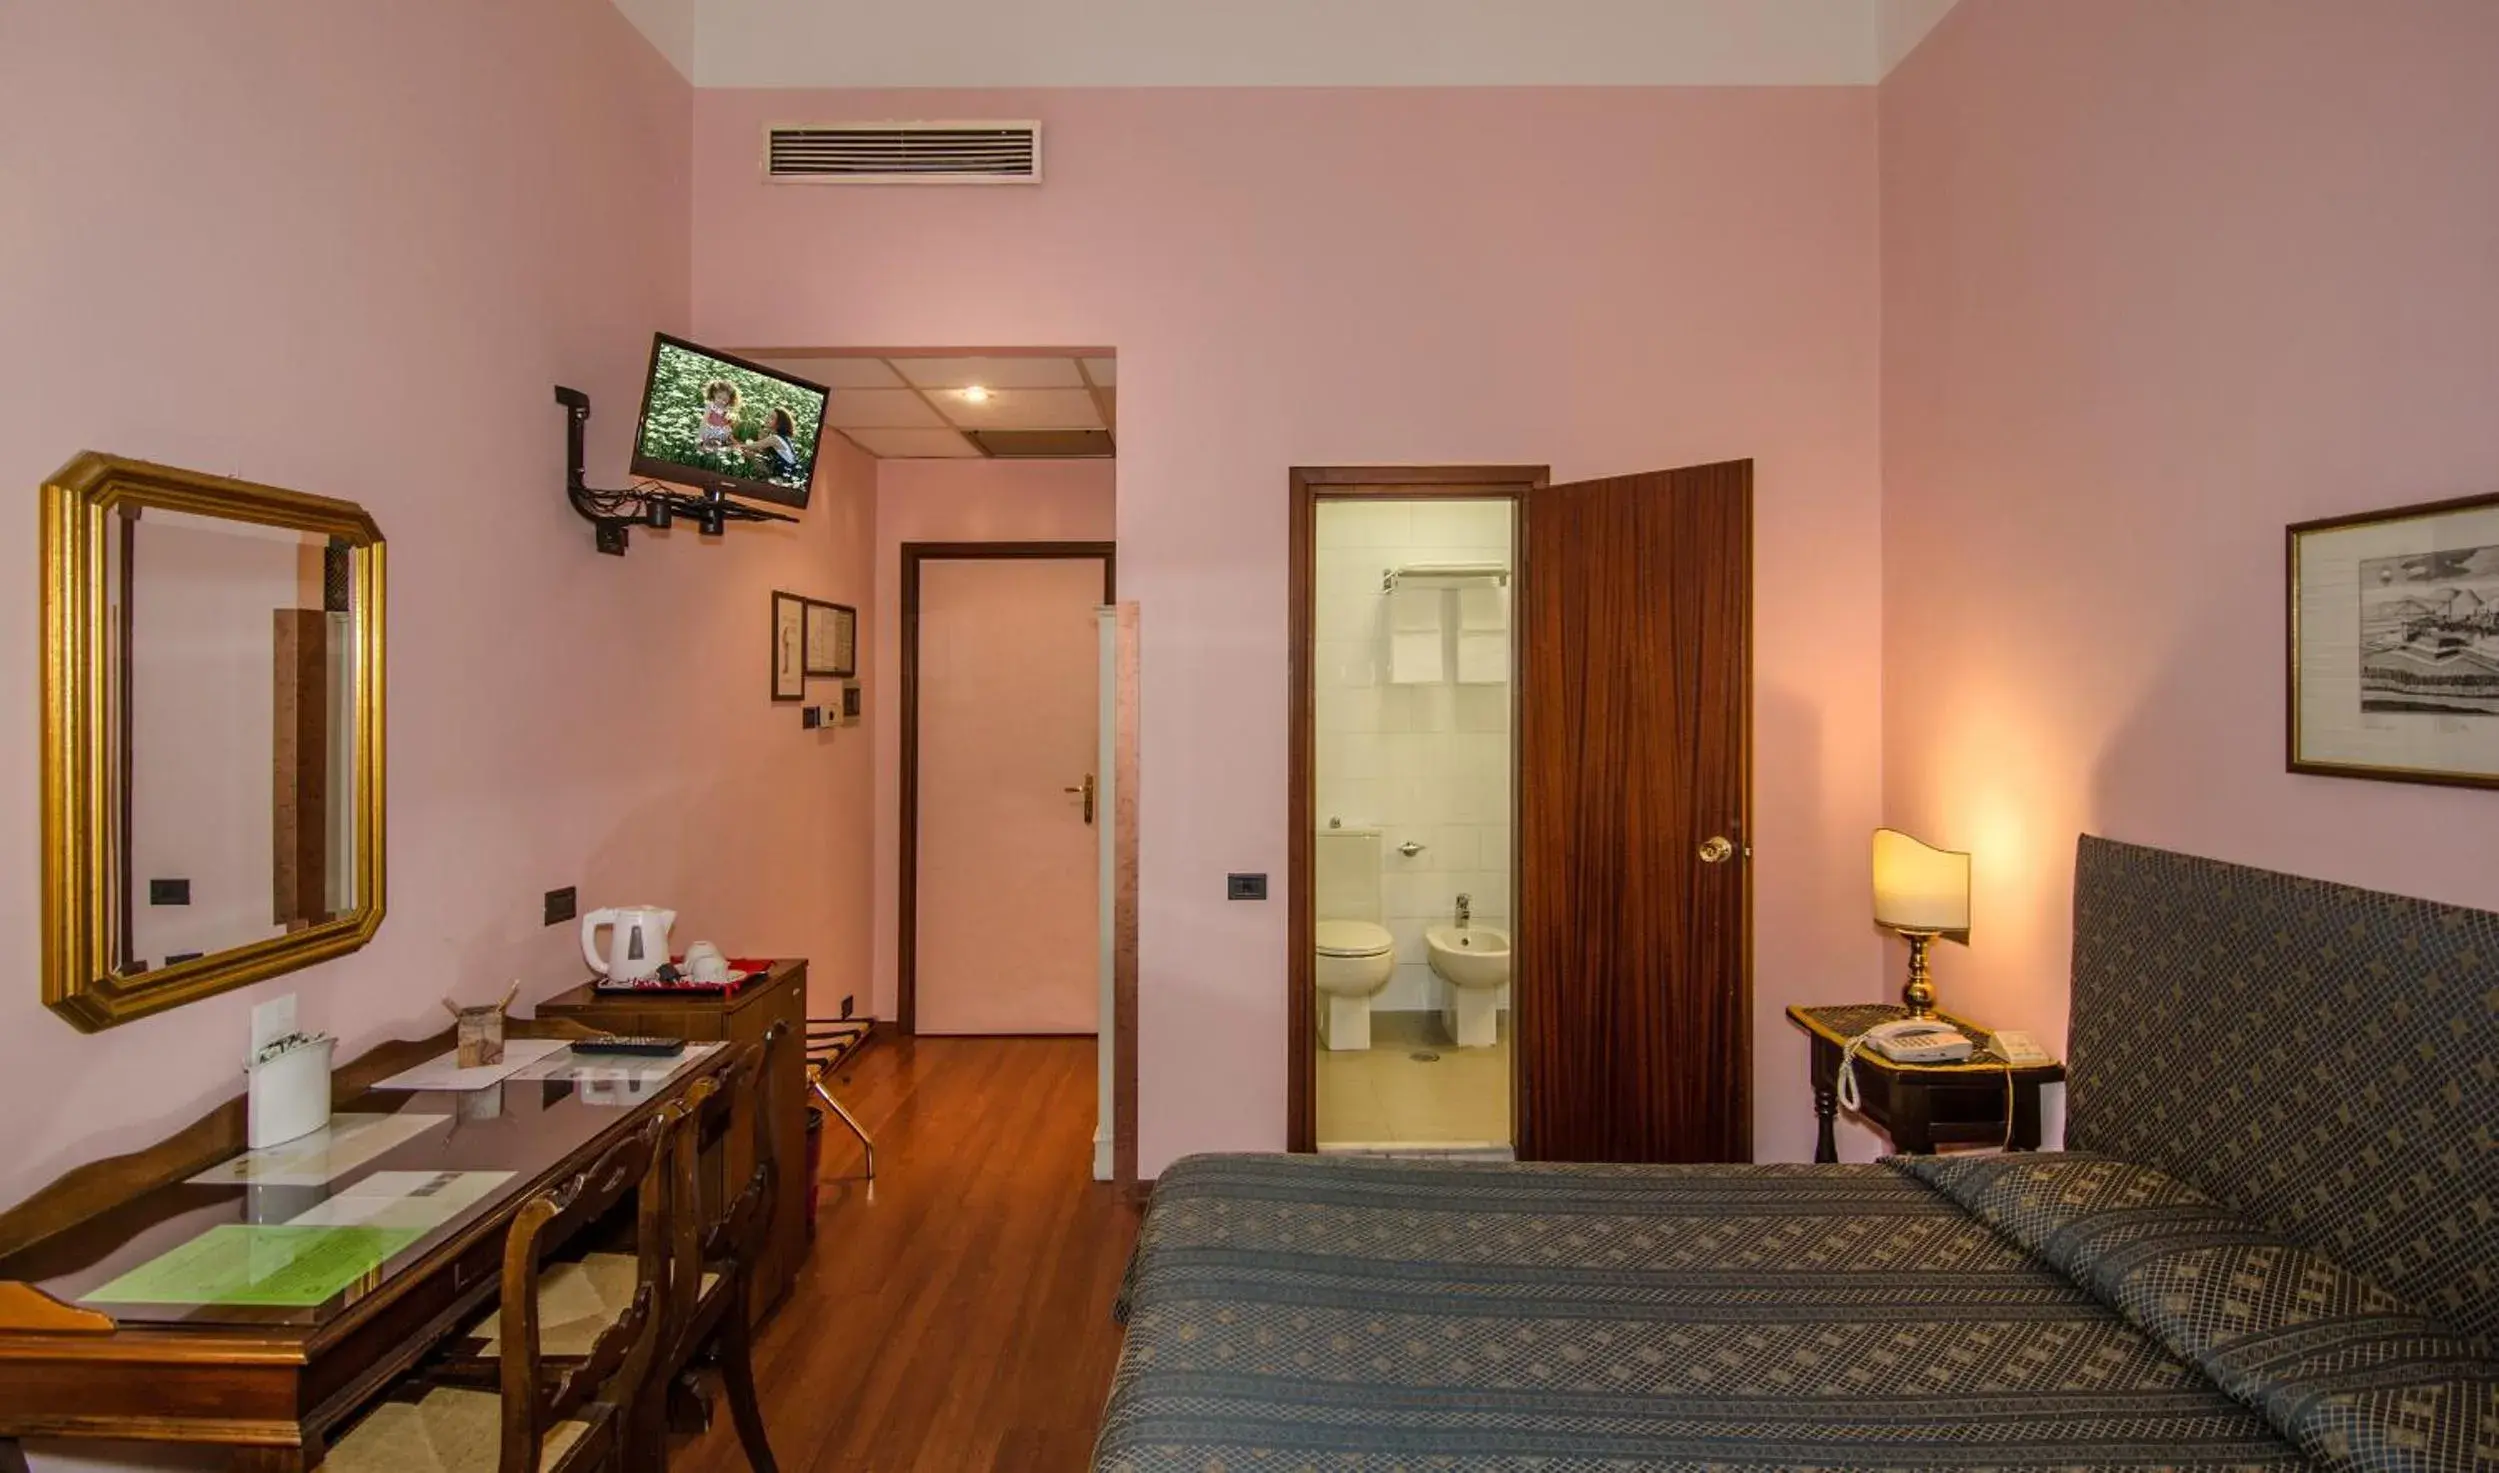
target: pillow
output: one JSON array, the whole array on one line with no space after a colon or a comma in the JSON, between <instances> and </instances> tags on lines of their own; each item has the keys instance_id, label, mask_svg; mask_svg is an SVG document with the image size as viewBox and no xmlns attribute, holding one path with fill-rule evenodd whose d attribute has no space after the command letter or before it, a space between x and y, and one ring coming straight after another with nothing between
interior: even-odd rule
<instances>
[{"instance_id":1,"label":"pillow","mask_svg":"<svg viewBox=\"0 0 2499 1473\"><path fill-rule=\"evenodd\" d=\"M2499 1473L2499 1366L2477 1342L2451 1331L2370 1281L2236 1217L2197 1191L2156 1171L2089 1152L1889 1159L1894 1168L1930 1186L2061 1272L2236 1398L2259 1410L2324 1469Z\"/></svg>"}]
</instances>

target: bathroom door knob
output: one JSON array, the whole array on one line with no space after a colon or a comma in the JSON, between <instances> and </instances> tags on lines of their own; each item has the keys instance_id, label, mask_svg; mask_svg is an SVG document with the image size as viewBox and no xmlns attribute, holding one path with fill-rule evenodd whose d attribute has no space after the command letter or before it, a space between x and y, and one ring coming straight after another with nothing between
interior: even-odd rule
<instances>
[{"instance_id":1,"label":"bathroom door knob","mask_svg":"<svg viewBox=\"0 0 2499 1473\"><path fill-rule=\"evenodd\" d=\"M1726 836L1712 836L1698 847L1698 857L1703 863L1713 865L1721 864L1732 858L1735 852L1733 843Z\"/></svg>"},{"instance_id":2,"label":"bathroom door knob","mask_svg":"<svg viewBox=\"0 0 2499 1473\"><path fill-rule=\"evenodd\" d=\"M1081 795L1081 810L1083 822L1089 825L1094 822L1096 793L1095 775L1088 773L1080 786L1064 787L1063 792L1072 795Z\"/></svg>"}]
</instances>

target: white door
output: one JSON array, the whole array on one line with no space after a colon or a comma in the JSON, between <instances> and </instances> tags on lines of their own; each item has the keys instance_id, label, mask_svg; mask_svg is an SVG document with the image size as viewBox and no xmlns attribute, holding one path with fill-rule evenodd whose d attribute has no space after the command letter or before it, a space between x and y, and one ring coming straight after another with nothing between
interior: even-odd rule
<instances>
[{"instance_id":1,"label":"white door","mask_svg":"<svg viewBox=\"0 0 2499 1473\"><path fill-rule=\"evenodd\" d=\"M915 978L917 1031L930 1034L1091 1034L1098 1030L1098 813L1086 785L1098 776L1098 609L1104 588L1100 559L931 559L920 566L918 637L919 763Z\"/></svg>"}]
</instances>

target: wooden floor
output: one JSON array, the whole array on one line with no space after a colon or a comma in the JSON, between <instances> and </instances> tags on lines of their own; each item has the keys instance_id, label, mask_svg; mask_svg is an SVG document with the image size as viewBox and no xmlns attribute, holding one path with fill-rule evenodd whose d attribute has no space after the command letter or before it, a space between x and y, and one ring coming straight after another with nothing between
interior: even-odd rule
<instances>
[{"instance_id":1,"label":"wooden floor","mask_svg":"<svg viewBox=\"0 0 2499 1473\"><path fill-rule=\"evenodd\" d=\"M835 1093L878 1141L878 1178L866 1183L856 1143L837 1121L828 1123L816 1244L789 1298L759 1338L757 1372L768 1432L782 1473L994 1473L1083 1470L1120 1342L1110 1311L1136 1230L1137 1212L1090 1178L1095 1080L1093 1039L878 1039L862 1052ZM723 1408L715 1426L671 1459L677 1473L744 1473L746 1466Z\"/></svg>"}]
</instances>

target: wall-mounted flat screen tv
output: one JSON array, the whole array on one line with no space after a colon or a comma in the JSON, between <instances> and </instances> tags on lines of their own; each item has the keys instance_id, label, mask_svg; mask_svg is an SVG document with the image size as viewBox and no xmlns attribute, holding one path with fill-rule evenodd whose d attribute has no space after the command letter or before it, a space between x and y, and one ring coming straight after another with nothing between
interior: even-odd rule
<instances>
[{"instance_id":1,"label":"wall-mounted flat screen tv","mask_svg":"<svg viewBox=\"0 0 2499 1473\"><path fill-rule=\"evenodd\" d=\"M829 392L822 386L663 334L656 334L631 466L634 475L795 507L806 506Z\"/></svg>"}]
</instances>

